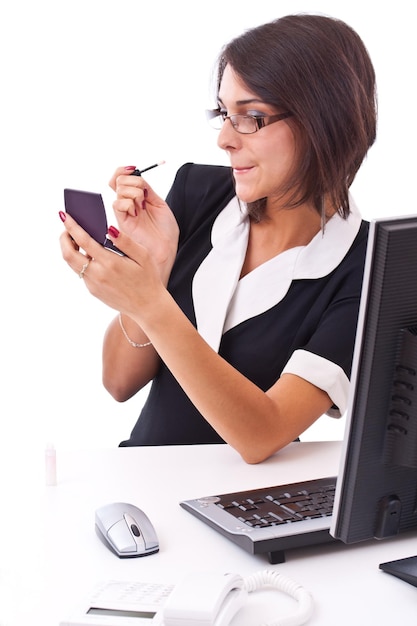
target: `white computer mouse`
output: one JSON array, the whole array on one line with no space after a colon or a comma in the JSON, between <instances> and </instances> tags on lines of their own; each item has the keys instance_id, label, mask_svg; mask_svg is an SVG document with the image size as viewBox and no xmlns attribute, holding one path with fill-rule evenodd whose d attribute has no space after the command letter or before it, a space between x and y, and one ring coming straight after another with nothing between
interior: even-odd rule
<instances>
[{"instance_id":1,"label":"white computer mouse","mask_svg":"<svg viewBox=\"0 0 417 626\"><path fill-rule=\"evenodd\" d=\"M105 505L97 509L95 513L95 525L96 531L99 537L108 548L121 558L138 557L156 553L159 549L159 542L154 527L145 513L137 507L131 504L120 502Z\"/></svg>"}]
</instances>

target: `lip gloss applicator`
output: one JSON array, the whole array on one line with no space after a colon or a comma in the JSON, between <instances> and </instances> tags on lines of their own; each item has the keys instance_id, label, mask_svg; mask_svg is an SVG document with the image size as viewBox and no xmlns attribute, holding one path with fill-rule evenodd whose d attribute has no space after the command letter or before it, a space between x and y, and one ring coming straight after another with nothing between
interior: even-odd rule
<instances>
[{"instance_id":1,"label":"lip gloss applicator","mask_svg":"<svg viewBox=\"0 0 417 626\"><path fill-rule=\"evenodd\" d=\"M163 160L156 163L141 170L137 169L134 170L131 175L140 176L145 172L165 163L165 161Z\"/></svg>"}]
</instances>

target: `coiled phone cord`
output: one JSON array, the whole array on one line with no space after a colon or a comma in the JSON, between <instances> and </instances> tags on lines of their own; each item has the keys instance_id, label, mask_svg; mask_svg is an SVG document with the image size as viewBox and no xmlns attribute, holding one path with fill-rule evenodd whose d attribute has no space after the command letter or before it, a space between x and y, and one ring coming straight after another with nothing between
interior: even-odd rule
<instances>
[{"instance_id":1,"label":"coiled phone cord","mask_svg":"<svg viewBox=\"0 0 417 626\"><path fill-rule=\"evenodd\" d=\"M297 611L290 615L281 617L276 621L262 624L259 626L298 626L307 622L313 613L313 599L310 593L299 584L278 572L270 570L265 570L255 573L254 575L244 578L244 588L248 593L264 588L272 587L289 595L295 599L298 603L298 607Z\"/></svg>"}]
</instances>

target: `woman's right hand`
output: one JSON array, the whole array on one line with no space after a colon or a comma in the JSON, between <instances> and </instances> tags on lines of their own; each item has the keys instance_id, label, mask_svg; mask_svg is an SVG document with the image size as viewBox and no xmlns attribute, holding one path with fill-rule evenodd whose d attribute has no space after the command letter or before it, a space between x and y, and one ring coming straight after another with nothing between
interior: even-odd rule
<instances>
[{"instance_id":1,"label":"woman's right hand","mask_svg":"<svg viewBox=\"0 0 417 626\"><path fill-rule=\"evenodd\" d=\"M142 176L132 176L133 167L120 167L114 173L109 183L110 187L116 192L118 198L114 201L113 206L119 229L130 237L136 242L144 246L152 255L160 270L161 277L166 285L176 255L179 235L178 225L170 208L165 201L156 194Z\"/></svg>"}]
</instances>

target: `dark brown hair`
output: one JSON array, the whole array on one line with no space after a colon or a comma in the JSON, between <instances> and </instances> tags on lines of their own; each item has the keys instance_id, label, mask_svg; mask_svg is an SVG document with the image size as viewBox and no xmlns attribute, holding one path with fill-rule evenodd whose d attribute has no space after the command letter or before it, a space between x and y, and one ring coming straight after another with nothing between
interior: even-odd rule
<instances>
[{"instance_id":1,"label":"dark brown hair","mask_svg":"<svg viewBox=\"0 0 417 626\"><path fill-rule=\"evenodd\" d=\"M226 45L220 54L217 71L217 88L218 92L225 67L229 64L248 88L265 102L280 111L290 111L294 116L285 121L293 126L298 150L298 161L282 195L291 192L287 207L295 207L307 201L312 202L318 212L322 212L325 195L329 196L333 205L345 219L350 214L348 190L368 150L375 140L377 111L375 76L374 69L365 45L355 31L344 22L334 18L318 15L301 14L287 16L249 30ZM260 220L265 204L265 198L249 205L251 214Z\"/></svg>"}]
</instances>

